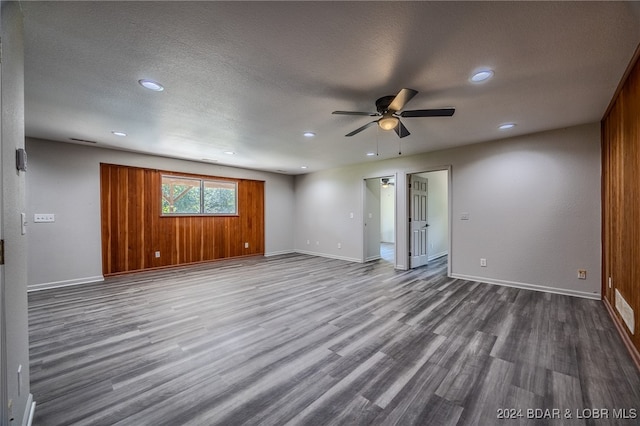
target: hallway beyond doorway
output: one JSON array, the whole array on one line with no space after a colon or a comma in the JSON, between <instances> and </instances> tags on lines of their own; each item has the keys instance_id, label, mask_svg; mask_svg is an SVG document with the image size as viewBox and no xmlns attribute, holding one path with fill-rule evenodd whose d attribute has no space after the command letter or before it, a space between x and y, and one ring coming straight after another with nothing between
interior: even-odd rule
<instances>
[{"instance_id":1,"label":"hallway beyond doorway","mask_svg":"<svg viewBox=\"0 0 640 426\"><path fill-rule=\"evenodd\" d=\"M395 244L393 243L381 242L380 245L380 255L383 260L389 262L393 264L395 264Z\"/></svg>"}]
</instances>

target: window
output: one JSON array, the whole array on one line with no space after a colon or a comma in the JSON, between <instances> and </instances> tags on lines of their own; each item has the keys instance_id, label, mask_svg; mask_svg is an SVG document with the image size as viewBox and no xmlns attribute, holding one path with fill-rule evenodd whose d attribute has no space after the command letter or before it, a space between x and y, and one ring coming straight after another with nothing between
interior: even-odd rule
<instances>
[{"instance_id":1,"label":"window","mask_svg":"<svg viewBox=\"0 0 640 426\"><path fill-rule=\"evenodd\" d=\"M203 212L206 214L236 214L236 194L237 190L235 182L213 181L203 181Z\"/></svg>"},{"instance_id":2,"label":"window","mask_svg":"<svg viewBox=\"0 0 640 426\"><path fill-rule=\"evenodd\" d=\"M237 182L200 179L174 176L162 176L162 215L237 215Z\"/></svg>"}]
</instances>

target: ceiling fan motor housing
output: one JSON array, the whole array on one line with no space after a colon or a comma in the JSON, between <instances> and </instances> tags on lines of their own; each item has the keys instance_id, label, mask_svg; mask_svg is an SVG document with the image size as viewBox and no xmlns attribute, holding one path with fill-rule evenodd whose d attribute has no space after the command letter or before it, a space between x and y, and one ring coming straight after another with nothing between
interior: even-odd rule
<instances>
[{"instance_id":1,"label":"ceiling fan motor housing","mask_svg":"<svg viewBox=\"0 0 640 426\"><path fill-rule=\"evenodd\" d=\"M383 114L388 111L389 106L394 99L396 97L392 95L390 96L385 96L380 98L376 100L376 106L378 113Z\"/></svg>"}]
</instances>

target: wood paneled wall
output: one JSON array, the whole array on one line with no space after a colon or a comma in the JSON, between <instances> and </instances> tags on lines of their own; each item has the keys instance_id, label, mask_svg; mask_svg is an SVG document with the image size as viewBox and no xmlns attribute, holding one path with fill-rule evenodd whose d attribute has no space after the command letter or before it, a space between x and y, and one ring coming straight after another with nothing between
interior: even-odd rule
<instances>
[{"instance_id":1,"label":"wood paneled wall","mask_svg":"<svg viewBox=\"0 0 640 426\"><path fill-rule=\"evenodd\" d=\"M161 174L209 178L213 177L108 164L100 164L103 275L106 275L234 257L264 254L264 181L234 179L238 184L238 216L179 216L173 217L161 216ZM155 257L155 251L160 251L160 258ZM227 178L214 177L218 180L232 180ZM245 249L245 243L249 243L249 247Z\"/></svg>"},{"instance_id":2,"label":"wood paneled wall","mask_svg":"<svg viewBox=\"0 0 640 426\"><path fill-rule=\"evenodd\" d=\"M640 60L636 59L602 122L602 145L603 251L603 299L626 342L640 369ZM628 329L616 307L615 290L631 305L635 315L634 334ZM611 288L608 284L611 277Z\"/></svg>"}]
</instances>

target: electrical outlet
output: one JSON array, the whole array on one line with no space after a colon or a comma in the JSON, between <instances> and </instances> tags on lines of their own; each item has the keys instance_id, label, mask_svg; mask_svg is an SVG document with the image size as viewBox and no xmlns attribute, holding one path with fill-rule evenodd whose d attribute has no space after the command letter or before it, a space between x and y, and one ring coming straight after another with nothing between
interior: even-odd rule
<instances>
[{"instance_id":1,"label":"electrical outlet","mask_svg":"<svg viewBox=\"0 0 640 426\"><path fill-rule=\"evenodd\" d=\"M249 248L249 242L245 242L244 247L245 248Z\"/></svg>"},{"instance_id":2,"label":"electrical outlet","mask_svg":"<svg viewBox=\"0 0 640 426\"><path fill-rule=\"evenodd\" d=\"M480 261L480 266L482 267L486 267L487 265L487 260L485 258L481 258Z\"/></svg>"},{"instance_id":3,"label":"electrical outlet","mask_svg":"<svg viewBox=\"0 0 640 426\"><path fill-rule=\"evenodd\" d=\"M310 245L310 240L307 240L306 243L308 245Z\"/></svg>"},{"instance_id":4,"label":"electrical outlet","mask_svg":"<svg viewBox=\"0 0 640 426\"><path fill-rule=\"evenodd\" d=\"M577 273L577 278L582 280L586 280L587 271L582 269L579 269Z\"/></svg>"},{"instance_id":5,"label":"electrical outlet","mask_svg":"<svg viewBox=\"0 0 640 426\"><path fill-rule=\"evenodd\" d=\"M158 258L160 258L160 251L156 251L155 253L155 257Z\"/></svg>"},{"instance_id":6,"label":"electrical outlet","mask_svg":"<svg viewBox=\"0 0 640 426\"><path fill-rule=\"evenodd\" d=\"M338 249L341 249L341 243L338 243L337 246Z\"/></svg>"}]
</instances>

